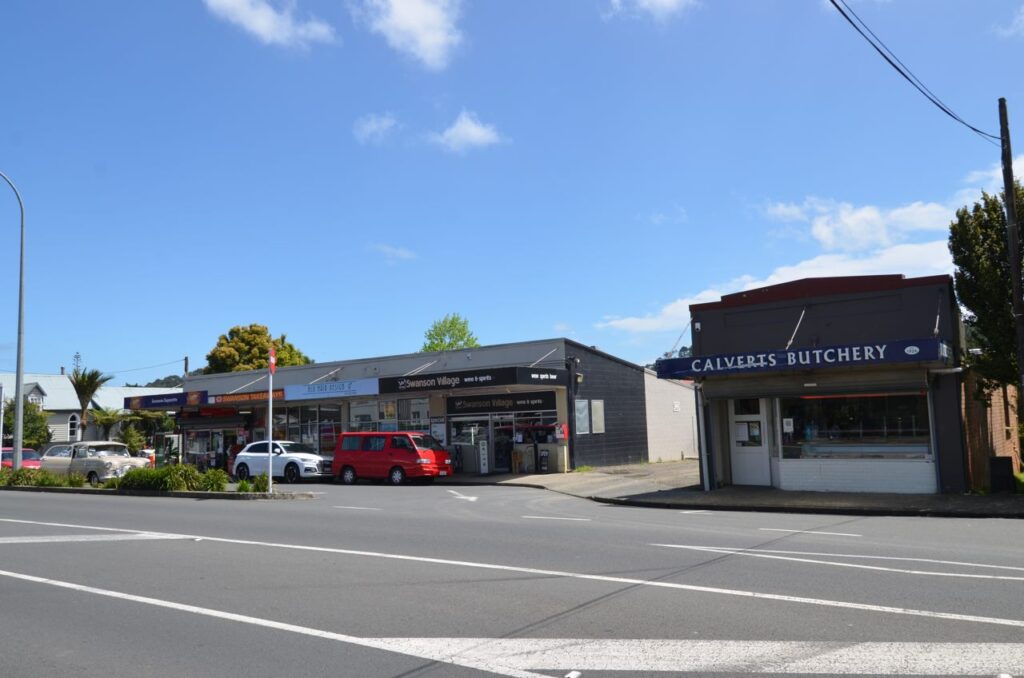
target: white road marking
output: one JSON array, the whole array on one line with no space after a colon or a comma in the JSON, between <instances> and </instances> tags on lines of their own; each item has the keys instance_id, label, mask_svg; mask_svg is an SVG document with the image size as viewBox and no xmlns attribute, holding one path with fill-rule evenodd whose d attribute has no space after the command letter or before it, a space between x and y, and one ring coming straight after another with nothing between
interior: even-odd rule
<instances>
[{"instance_id":1,"label":"white road marking","mask_svg":"<svg viewBox=\"0 0 1024 678\"><path fill-rule=\"evenodd\" d=\"M472 502L477 501L478 497L474 496L469 496L463 495L458 492L454 490L448 490L448 492L455 496L455 498L465 500Z\"/></svg>"},{"instance_id":2,"label":"white road marking","mask_svg":"<svg viewBox=\"0 0 1024 678\"><path fill-rule=\"evenodd\" d=\"M381 508L368 507L348 506L333 506L333 508L340 509L356 510L379 511L384 510Z\"/></svg>"},{"instance_id":3,"label":"white road marking","mask_svg":"<svg viewBox=\"0 0 1024 678\"><path fill-rule=\"evenodd\" d=\"M836 536L861 537L864 535L858 534L831 532L818 531L785 529L773 528L758 528L763 531L769 531L790 533L807 534L821 535Z\"/></svg>"},{"instance_id":4,"label":"white road marking","mask_svg":"<svg viewBox=\"0 0 1024 678\"><path fill-rule=\"evenodd\" d=\"M564 678L579 678L583 675L578 671L571 671L571 672L565 675Z\"/></svg>"},{"instance_id":5,"label":"white road marking","mask_svg":"<svg viewBox=\"0 0 1024 678\"><path fill-rule=\"evenodd\" d=\"M520 517L524 519L547 520L579 521L589 522L592 519L582 518L565 517L547 516L524 515Z\"/></svg>"},{"instance_id":6,"label":"white road marking","mask_svg":"<svg viewBox=\"0 0 1024 678\"><path fill-rule=\"evenodd\" d=\"M871 612L1024 628L1024 620L990 617L834 600L805 597L642 579L505 565L368 551L225 538L194 535L172 535L187 538L200 538L213 542L252 546L264 548L279 548L320 553L330 553L400 561L518 573L527 575L552 577L617 584L732 596L754 599L803 604ZM109 528L59 524L64 527L130 532L117 528ZM20 520L0 519L1 521L48 525L56 524Z\"/></svg>"},{"instance_id":7,"label":"white road marking","mask_svg":"<svg viewBox=\"0 0 1024 678\"><path fill-rule=\"evenodd\" d=\"M413 646L398 639L385 639L363 638L255 617L148 597L13 572L0 570L0 576L92 594L230 621L238 622L271 629L327 639L355 645L407 655L490 672L515 678L547 678L540 674L508 667L498 662L490 662L470 657L463 659L439 647L427 655L414 651Z\"/></svg>"},{"instance_id":8,"label":"white road marking","mask_svg":"<svg viewBox=\"0 0 1024 678\"><path fill-rule=\"evenodd\" d=\"M714 553L815 564L916 575L1014 581L1024 581L1024 577L947 572L903 569L844 562L831 561L780 555L774 555L780 553L800 554L800 552L789 552L749 550L738 548L667 544L650 544L656 546ZM810 555L857 558L886 558L878 556L809 553L801 555ZM992 566L963 563L975 567L996 567L1003 570L1003 566ZM924 560L924 562L945 562L943 561L932 561ZM916 560L908 558L900 560Z\"/></svg>"},{"instance_id":9,"label":"white road marking","mask_svg":"<svg viewBox=\"0 0 1024 678\"><path fill-rule=\"evenodd\" d=\"M41 543L97 542L124 541L182 539L186 537L163 534L139 533L137 534L121 534L99 535L92 534L76 535L35 536L7 537L0 538L0 544Z\"/></svg>"},{"instance_id":10,"label":"white road marking","mask_svg":"<svg viewBox=\"0 0 1024 678\"><path fill-rule=\"evenodd\" d=\"M707 514L711 512L707 510L681 510L680 513L685 514Z\"/></svg>"}]
</instances>

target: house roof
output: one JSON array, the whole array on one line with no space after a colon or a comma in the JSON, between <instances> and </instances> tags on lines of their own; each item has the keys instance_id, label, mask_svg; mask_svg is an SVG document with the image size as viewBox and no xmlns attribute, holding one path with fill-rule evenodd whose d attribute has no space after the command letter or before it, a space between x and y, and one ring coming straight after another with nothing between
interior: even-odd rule
<instances>
[{"instance_id":1,"label":"house roof","mask_svg":"<svg viewBox=\"0 0 1024 678\"><path fill-rule=\"evenodd\" d=\"M31 374L25 373L23 377L23 389L26 396L31 390L31 386L35 385L44 394L43 407L47 412L77 412L81 410L78 398L68 375ZM125 397L180 393L182 389L178 387L142 387L102 386L93 398L91 407L100 407L122 411ZM11 399L15 396L16 373L0 372L0 384L3 388L4 400Z\"/></svg>"}]
</instances>

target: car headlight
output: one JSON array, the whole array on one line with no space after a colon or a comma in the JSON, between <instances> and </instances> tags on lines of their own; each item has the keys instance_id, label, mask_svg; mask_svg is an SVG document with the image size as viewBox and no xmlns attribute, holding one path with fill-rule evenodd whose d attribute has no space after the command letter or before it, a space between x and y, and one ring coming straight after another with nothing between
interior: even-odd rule
<instances>
[{"instance_id":1,"label":"car headlight","mask_svg":"<svg viewBox=\"0 0 1024 678\"><path fill-rule=\"evenodd\" d=\"M105 462L104 465L104 467L108 470L112 469L113 467L113 463L111 462Z\"/></svg>"},{"instance_id":2,"label":"car headlight","mask_svg":"<svg viewBox=\"0 0 1024 678\"><path fill-rule=\"evenodd\" d=\"M449 465L452 463L450 458L446 458L444 463L447 465Z\"/></svg>"}]
</instances>

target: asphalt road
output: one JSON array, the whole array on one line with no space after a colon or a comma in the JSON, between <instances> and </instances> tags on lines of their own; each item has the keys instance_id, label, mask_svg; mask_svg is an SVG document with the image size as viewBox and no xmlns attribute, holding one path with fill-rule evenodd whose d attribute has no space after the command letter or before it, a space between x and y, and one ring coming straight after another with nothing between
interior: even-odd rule
<instances>
[{"instance_id":1,"label":"asphalt road","mask_svg":"<svg viewBox=\"0 0 1024 678\"><path fill-rule=\"evenodd\" d=\"M638 676L771 674L824 675L1024 675L1024 522L1007 520L855 517L661 510L610 506L540 490L506 487L309 485L318 498L305 501L227 501L0 492L0 675L10 678L103 677L512 676Z\"/></svg>"}]
</instances>

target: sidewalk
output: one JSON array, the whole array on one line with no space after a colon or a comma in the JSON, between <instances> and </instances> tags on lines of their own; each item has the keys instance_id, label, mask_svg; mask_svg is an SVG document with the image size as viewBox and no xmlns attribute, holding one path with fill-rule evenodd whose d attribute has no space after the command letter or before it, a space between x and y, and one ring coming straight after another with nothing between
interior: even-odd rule
<instances>
[{"instance_id":1,"label":"sidewalk","mask_svg":"<svg viewBox=\"0 0 1024 678\"><path fill-rule=\"evenodd\" d=\"M534 487L612 504L685 510L714 510L871 515L1024 518L1024 494L960 495L935 495L872 493L841 493L784 491L773 488L732 486L709 492L700 491L697 460L681 461L606 467L580 473L556 474L499 474L484 476L459 476L448 479L439 479L437 483L453 485L500 485Z\"/></svg>"}]
</instances>

